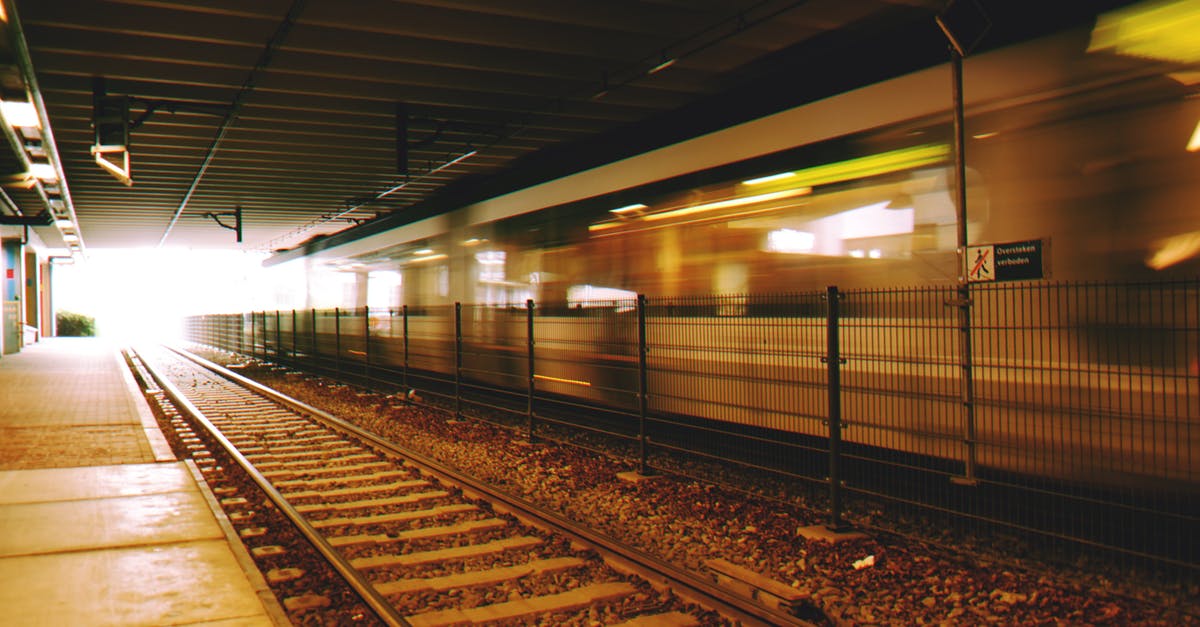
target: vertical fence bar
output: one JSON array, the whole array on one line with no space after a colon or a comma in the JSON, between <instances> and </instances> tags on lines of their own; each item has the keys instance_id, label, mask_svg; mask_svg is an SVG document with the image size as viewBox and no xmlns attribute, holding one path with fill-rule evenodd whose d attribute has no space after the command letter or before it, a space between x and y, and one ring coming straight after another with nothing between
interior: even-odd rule
<instances>
[{"instance_id":1,"label":"vertical fence bar","mask_svg":"<svg viewBox=\"0 0 1200 627\"><path fill-rule=\"evenodd\" d=\"M317 337L317 313L315 308L310 308L310 363L316 365L318 362L317 358L319 354Z\"/></svg>"},{"instance_id":2,"label":"vertical fence bar","mask_svg":"<svg viewBox=\"0 0 1200 627\"><path fill-rule=\"evenodd\" d=\"M409 369L409 328L408 305L402 305L402 323L403 345L403 361L402 380L403 388L406 394L411 390L408 379Z\"/></svg>"},{"instance_id":3,"label":"vertical fence bar","mask_svg":"<svg viewBox=\"0 0 1200 627\"><path fill-rule=\"evenodd\" d=\"M291 337L292 341L291 354L292 361L296 361L298 350L297 344L298 338L297 315L296 309L293 308L291 314Z\"/></svg>"},{"instance_id":4,"label":"vertical fence bar","mask_svg":"<svg viewBox=\"0 0 1200 627\"><path fill-rule=\"evenodd\" d=\"M245 351L245 315L238 313L238 320L237 328L238 338L238 351L239 355L244 355Z\"/></svg>"},{"instance_id":5,"label":"vertical fence bar","mask_svg":"<svg viewBox=\"0 0 1200 627\"><path fill-rule=\"evenodd\" d=\"M527 410L528 434L527 438L530 442L534 442L535 434L534 400L536 391L535 384L535 374L534 303L533 299L527 299L526 304L527 357Z\"/></svg>"},{"instance_id":6,"label":"vertical fence bar","mask_svg":"<svg viewBox=\"0 0 1200 627\"><path fill-rule=\"evenodd\" d=\"M645 475L650 474L647 461L648 457L646 427L648 408L647 341L646 324L646 298L644 294L639 294L637 298L638 326L639 383L638 399L639 405L639 473Z\"/></svg>"},{"instance_id":7,"label":"vertical fence bar","mask_svg":"<svg viewBox=\"0 0 1200 627\"><path fill-rule=\"evenodd\" d=\"M369 306L364 305L363 310L364 338L364 346L363 350L364 356L364 379L369 387L371 381L370 368L370 329Z\"/></svg>"},{"instance_id":8,"label":"vertical fence bar","mask_svg":"<svg viewBox=\"0 0 1200 627\"><path fill-rule=\"evenodd\" d=\"M461 392L462 368L463 360L462 321L462 306L460 302L456 302L455 305L455 412L455 420L461 419L461 403L462 399Z\"/></svg>"},{"instance_id":9,"label":"vertical fence bar","mask_svg":"<svg viewBox=\"0 0 1200 627\"><path fill-rule=\"evenodd\" d=\"M951 479L962 485L974 485L976 481L976 436L971 325L971 286L968 275L967 191L966 185L965 132L963 89L963 57L955 46L951 46L952 74L952 93L954 104L953 128L954 138L954 195L957 218L957 241L960 268L956 302L959 314L960 340L960 364L962 380L963 435L965 448L964 477Z\"/></svg>"},{"instance_id":10,"label":"vertical fence bar","mask_svg":"<svg viewBox=\"0 0 1200 627\"><path fill-rule=\"evenodd\" d=\"M827 307L827 354L824 360L827 366L828 404L829 444L830 519L827 527L834 531L842 531L847 527L842 520L843 498L841 482L840 454L841 438L841 400L840 367L841 363L839 331L840 301L841 296L836 286L829 286L826 293Z\"/></svg>"},{"instance_id":11,"label":"vertical fence bar","mask_svg":"<svg viewBox=\"0 0 1200 627\"><path fill-rule=\"evenodd\" d=\"M340 375L341 371L340 365L341 359L341 331L340 316L340 308L335 307L334 311L335 325L335 348L334 369L336 373Z\"/></svg>"},{"instance_id":12,"label":"vertical fence bar","mask_svg":"<svg viewBox=\"0 0 1200 627\"><path fill-rule=\"evenodd\" d=\"M275 338L276 342L275 347L275 361L280 362L282 354L281 316L280 312L277 308L274 313L275 323Z\"/></svg>"}]
</instances>

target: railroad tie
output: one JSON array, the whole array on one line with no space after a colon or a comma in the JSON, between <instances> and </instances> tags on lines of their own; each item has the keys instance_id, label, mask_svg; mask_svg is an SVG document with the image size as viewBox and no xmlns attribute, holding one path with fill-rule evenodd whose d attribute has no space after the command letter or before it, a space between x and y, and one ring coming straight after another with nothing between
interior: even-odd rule
<instances>
[{"instance_id":1,"label":"railroad tie","mask_svg":"<svg viewBox=\"0 0 1200 627\"><path fill-rule=\"evenodd\" d=\"M670 612L666 613L641 616L622 623L617 624L612 627L693 627L700 624L698 620L694 616L680 612Z\"/></svg>"},{"instance_id":2,"label":"railroad tie","mask_svg":"<svg viewBox=\"0 0 1200 627\"><path fill-rule=\"evenodd\" d=\"M634 593L637 589L627 582L614 582L586 586L562 593L482 606L473 608L438 611L406 617L409 623L414 627L438 627L458 624L510 620L545 613L577 610L594 604L617 599Z\"/></svg>"},{"instance_id":3,"label":"railroad tie","mask_svg":"<svg viewBox=\"0 0 1200 627\"><path fill-rule=\"evenodd\" d=\"M514 580L527 576L565 570L586 564L583 559L575 557L562 557L558 558L536 560L526 563L508 567L484 570L427 578L404 579L375 585L376 590L385 595L396 594L409 594L428 591L438 591L475 586L492 585L502 582Z\"/></svg>"},{"instance_id":4,"label":"railroad tie","mask_svg":"<svg viewBox=\"0 0 1200 627\"><path fill-rule=\"evenodd\" d=\"M502 519L493 518L489 519L466 521L458 524L416 529L390 534L380 534L335 536L328 539L329 545L337 547L360 544L380 544L458 535L501 528L507 526L508 522Z\"/></svg>"},{"instance_id":5,"label":"railroad tie","mask_svg":"<svg viewBox=\"0 0 1200 627\"><path fill-rule=\"evenodd\" d=\"M330 518L311 522L313 527L318 529L342 526L358 526L410 521L436 517L442 515L475 511L479 509L475 504L453 504L426 509L358 517L348 517Z\"/></svg>"},{"instance_id":6,"label":"railroad tie","mask_svg":"<svg viewBox=\"0 0 1200 627\"><path fill-rule=\"evenodd\" d=\"M297 511L303 513L309 513L319 511L334 511L403 505L436 498L446 497L450 494L444 490L434 490L402 496L368 500L337 503L321 503L300 505L294 506Z\"/></svg>"},{"instance_id":7,"label":"railroad tie","mask_svg":"<svg viewBox=\"0 0 1200 627\"><path fill-rule=\"evenodd\" d=\"M462 559L498 553L508 550L529 548L543 543L540 538L528 536L508 538L481 544L399 555L383 555L352 559L351 565L359 569L381 568L395 566L401 567Z\"/></svg>"}]
</instances>

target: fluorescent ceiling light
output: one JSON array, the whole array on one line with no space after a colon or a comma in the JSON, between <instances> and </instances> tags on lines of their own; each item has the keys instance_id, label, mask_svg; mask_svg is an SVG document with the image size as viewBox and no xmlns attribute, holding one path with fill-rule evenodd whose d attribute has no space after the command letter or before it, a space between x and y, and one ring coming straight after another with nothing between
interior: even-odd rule
<instances>
[{"instance_id":1,"label":"fluorescent ceiling light","mask_svg":"<svg viewBox=\"0 0 1200 627\"><path fill-rule=\"evenodd\" d=\"M640 203L636 203L609 210L611 213L620 214L647 209L647 205Z\"/></svg>"},{"instance_id":2,"label":"fluorescent ceiling light","mask_svg":"<svg viewBox=\"0 0 1200 627\"><path fill-rule=\"evenodd\" d=\"M446 259L448 255L444 254L436 254L428 256L414 258L409 261L412 263L420 263L435 260Z\"/></svg>"},{"instance_id":3,"label":"fluorescent ceiling light","mask_svg":"<svg viewBox=\"0 0 1200 627\"><path fill-rule=\"evenodd\" d=\"M1200 122L1198 122L1196 128L1193 133L1187 146L1187 150L1190 152L1196 152L1200 151Z\"/></svg>"},{"instance_id":4,"label":"fluorescent ceiling light","mask_svg":"<svg viewBox=\"0 0 1200 627\"><path fill-rule=\"evenodd\" d=\"M55 225L60 229L65 228L71 228L73 225L72 221L68 219L59 219L55 221Z\"/></svg>"},{"instance_id":5,"label":"fluorescent ceiling light","mask_svg":"<svg viewBox=\"0 0 1200 627\"><path fill-rule=\"evenodd\" d=\"M0 103L0 109L6 122L13 127L40 127L41 126L39 117L35 108L31 103L18 101L4 101Z\"/></svg>"},{"instance_id":6,"label":"fluorescent ceiling light","mask_svg":"<svg viewBox=\"0 0 1200 627\"><path fill-rule=\"evenodd\" d=\"M426 248L428 249L424 249L418 250L413 253L413 256L423 256L433 254L434 250Z\"/></svg>"},{"instance_id":7,"label":"fluorescent ceiling light","mask_svg":"<svg viewBox=\"0 0 1200 627\"><path fill-rule=\"evenodd\" d=\"M674 65L678 60L674 58L670 58L665 60L664 60L649 70L648 74L654 74Z\"/></svg>"},{"instance_id":8,"label":"fluorescent ceiling light","mask_svg":"<svg viewBox=\"0 0 1200 627\"><path fill-rule=\"evenodd\" d=\"M71 233L64 233L62 236L63 240L67 242L77 242L79 239L78 235Z\"/></svg>"},{"instance_id":9,"label":"fluorescent ceiling light","mask_svg":"<svg viewBox=\"0 0 1200 627\"><path fill-rule=\"evenodd\" d=\"M797 175L793 172L784 172L743 181L743 185L755 185L782 180L791 178Z\"/></svg>"},{"instance_id":10,"label":"fluorescent ceiling light","mask_svg":"<svg viewBox=\"0 0 1200 627\"><path fill-rule=\"evenodd\" d=\"M40 180L53 182L58 180L58 175L53 165L48 163L34 163L30 165L29 172L35 177Z\"/></svg>"}]
</instances>

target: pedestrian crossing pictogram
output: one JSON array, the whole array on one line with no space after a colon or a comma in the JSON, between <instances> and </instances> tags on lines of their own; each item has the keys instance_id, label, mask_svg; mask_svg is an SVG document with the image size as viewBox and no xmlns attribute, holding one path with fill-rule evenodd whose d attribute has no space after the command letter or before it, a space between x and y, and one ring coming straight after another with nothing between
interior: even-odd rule
<instances>
[{"instance_id":1,"label":"pedestrian crossing pictogram","mask_svg":"<svg viewBox=\"0 0 1200 627\"><path fill-rule=\"evenodd\" d=\"M994 245L967 247L967 254L964 259L966 263L966 274L968 282L982 282L995 280Z\"/></svg>"}]
</instances>

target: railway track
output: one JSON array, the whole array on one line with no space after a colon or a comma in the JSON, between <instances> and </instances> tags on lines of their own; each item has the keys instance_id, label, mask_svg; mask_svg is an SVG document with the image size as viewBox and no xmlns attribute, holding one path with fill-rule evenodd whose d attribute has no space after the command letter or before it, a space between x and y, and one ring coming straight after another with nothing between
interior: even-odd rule
<instances>
[{"instance_id":1,"label":"railway track","mask_svg":"<svg viewBox=\"0 0 1200 627\"><path fill-rule=\"evenodd\" d=\"M708 581L606 539L550 513L491 489L417 454L401 450L371 434L189 354L157 347L134 354L178 412L208 432L206 441L228 448L219 454L237 462L275 502L272 507L284 512L383 623L427 627L473 623L603 625L807 624L791 615L748 601ZM288 608L321 607L322 590L293 596ZM266 532L247 516L240 532L249 544ZM268 578L297 577L295 569Z\"/></svg>"}]
</instances>

